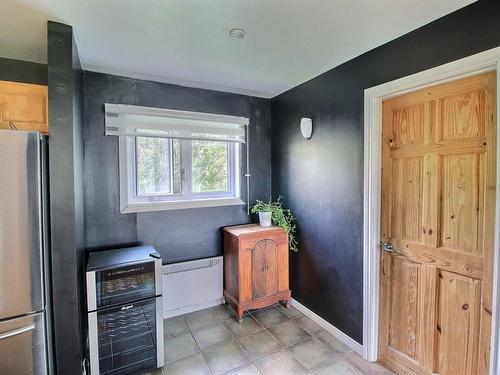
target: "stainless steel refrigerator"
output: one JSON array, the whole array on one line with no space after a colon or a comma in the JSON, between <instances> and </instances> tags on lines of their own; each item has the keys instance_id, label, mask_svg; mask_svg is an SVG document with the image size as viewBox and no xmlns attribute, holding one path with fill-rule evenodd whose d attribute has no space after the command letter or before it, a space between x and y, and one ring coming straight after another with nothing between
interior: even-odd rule
<instances>
[{"instance_id":1,"label":"stainless steel refrigerator","mask_svg":"<svg viewBox=\"0 0 500 375\"><path fill-rule=\"evenodd\" d=\"M0 130L0 375L9 374L22 375L27 374L44 375L50 373L48 331L49 320L46 307L48 295L48 256L45 252L47 248L46 230L45 169L45 141L39 133Z\"/></svg>"}]
</instances>

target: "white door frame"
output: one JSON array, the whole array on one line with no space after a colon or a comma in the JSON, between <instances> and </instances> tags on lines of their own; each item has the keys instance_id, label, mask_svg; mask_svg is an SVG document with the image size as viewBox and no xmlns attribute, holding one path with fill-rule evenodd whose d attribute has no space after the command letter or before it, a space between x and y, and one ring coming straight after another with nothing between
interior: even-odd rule
<instances>
[{"instance_id":1,"label":"white door frame","mask_svg":"<svg viewBox=\"0 0 500 375\"><path fill-rule=\"evenodd\" d=\"M376 361L378 357L379 288L379 272L380 252L378 244L380 239L380 228L381 166L382 120L382 100L397 96L426 87L461 78L490 71L497 71L497 93L496 97L497 117L497 124L500 119L500 46L493 49L393 81L366 89L364 95L364 245L363 292L363 343L365 360ZM497 143L495 237L493 292L490 371L492 375L500 373L500 282L499 276L500 266L500 255L498 251L500 242L500 127L497 125Z\"/></svg>"}]
</instances>

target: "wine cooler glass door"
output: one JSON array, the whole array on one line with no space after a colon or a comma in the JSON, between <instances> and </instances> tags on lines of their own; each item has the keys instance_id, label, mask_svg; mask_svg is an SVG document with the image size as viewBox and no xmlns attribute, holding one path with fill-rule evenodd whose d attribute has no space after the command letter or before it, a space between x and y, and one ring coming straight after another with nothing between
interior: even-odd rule
<instances>
[{"instance_id":1,"label":"wine cooler glass door","mask_svg":"<svg viewBox=\"0 0 500 375\"><path fill-rule=\"evenodd\" d=\"M90 321L97 325L88 329L96 329L97 347L91 342L94 346L92 351L97 349L97 358L92 358L97 362L92 365L94 371L98 363L98 373L102 375L116 375L136 373L156 368L157 364L158 332L157 321L156 314L158 299L161 303L161 297L159 297L96 311L89 314Z\"/></svg>"},{"instance_id":2,"label":"wine cooler glass door","mask_svg":"<svg viewBox=\"0 0 500 375\"><path fill-rule=\"evenodd\" d=\"M100 308L152 297L156 296L155 265L154 261L142 263L106 270L97 271L95 276L96 300L97 308Z\"/></svg>"}]
</instances>

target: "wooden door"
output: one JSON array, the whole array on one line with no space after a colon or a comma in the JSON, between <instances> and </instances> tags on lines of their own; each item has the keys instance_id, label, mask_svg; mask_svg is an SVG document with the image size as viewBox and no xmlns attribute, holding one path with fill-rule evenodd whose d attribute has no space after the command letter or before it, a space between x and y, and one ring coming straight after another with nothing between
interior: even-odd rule
<instances>
[{"instance_id":1,"label":"wooden door","mask_svg":"<svg viewBox=\"0 0 500 375\"><path fill-rule=\"evenodd\" d=\"M4 81L0 81L0 129L7 129L33 131L37 131L48 134L48 99L47 86L21 83Z\"/></svg>"},{"instance_id":2,"label":"wooden door","mask_svg":"<svg viewBox=\"0 0 500 375\"><path fill-rule=\"evenodd\" d=\"M277 245L271 240L262 240L257 242L252 251L252 270L253 292L253 298L256 299L275 294L278 292L278 281L277 258Z\"/></svg>"},{"instance_id":3,"label":"wooden door","mask_svg":"<svg viewBox=\"0 0 500 375\"><path fill-rule=\"evenodd\" d=\"M419 374L437 373L454 375L487 374L489 358L494 239L496 144L495 73L488 73L421 90L383 102L382 193L381 240L387 243L381 257L381 284L379 338L379 359L398 373Z\"/></svg>"}]
</instances>

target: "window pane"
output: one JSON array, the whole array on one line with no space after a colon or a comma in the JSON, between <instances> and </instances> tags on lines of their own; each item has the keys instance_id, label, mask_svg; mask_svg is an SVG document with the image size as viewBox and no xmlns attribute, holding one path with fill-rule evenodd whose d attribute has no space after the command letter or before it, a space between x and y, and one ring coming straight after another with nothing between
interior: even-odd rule
<instances>
[{"instance_id":1,"label":"window pane","mask_svg":"<svg viewBox=\"0 0 500 375\"><path fill-rule=\"evenodd\" d=\"M225 192L230 191L228 174L229 168L228 164L229 146L227 142L208 141L192 140L192 190L194 193L215 192Z\"/></svg>"},{"instance_id":2,"label":"window pane","mask_svg":"<svg viewBox=\"0 0 500 375\"><path fill-rule=\"evenodd\" d=\"M136 137L136 144L137 185L137 195L141 196L148 195L173 194L180 191L180 175L178 163L179 157L178 144L168 139L160 138Z\"/></svg>"}]
</instances>

